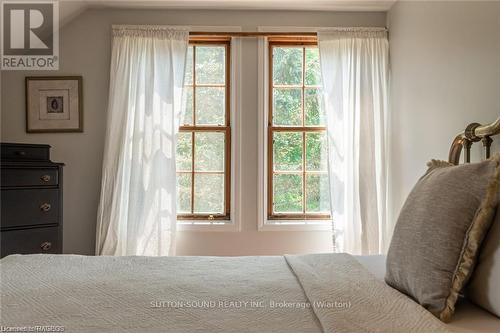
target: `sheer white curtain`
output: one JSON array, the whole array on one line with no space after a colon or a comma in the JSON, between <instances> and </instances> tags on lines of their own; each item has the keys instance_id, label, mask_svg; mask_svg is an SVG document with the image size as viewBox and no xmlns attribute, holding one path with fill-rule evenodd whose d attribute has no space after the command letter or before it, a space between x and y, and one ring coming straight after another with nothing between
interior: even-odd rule
<instances>
[{"instance_id":1,"label":"sheer white curtain","mask_svg":"<svg viewBox=\"0 0 500 333\"><path fill-rule=\"evenodd\" d=\"M188 44L188 30L159 26L114 26L111 65L107 128L102 177L102 185L96 236L96 253L102 255L172 255L175 250L176 210L176 186L175 157L176 137L180 121L185 63Z\"/></svg>"},{"instance_id":2,"label":"sheer white curtain","mask_svg":"<svg viewBox=\"0 0 500 333\"><path fill-rule=\"evenodd\" d=\"M340 29L318 33L321 68L322 73L325 113L326 111L329 143L329 173L335 250L356 254L373 254L385 252L389 239L386 203L387 184L386 157L387 143L389 59L387 34L385 29Z\"/></svg>"}]
</instances>

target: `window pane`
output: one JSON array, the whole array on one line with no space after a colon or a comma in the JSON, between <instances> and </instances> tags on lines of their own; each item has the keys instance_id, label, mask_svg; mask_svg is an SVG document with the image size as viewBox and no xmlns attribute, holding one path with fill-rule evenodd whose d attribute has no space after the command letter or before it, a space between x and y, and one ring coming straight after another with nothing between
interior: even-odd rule
<instances>
[{"instance_id":1,"label":"window pane","mask_svg":"<svg viewBox=\"0 0 500 333\"><path fill-rule=\"evenodd\" d=\"M273 183L274 213L293 213L302 212L302 174L275 174L274 177Z\"/></svg>"},{"instance_id":2,"label":"window pane","mask_svg":"<svg viewBox=\"0 0 500 333\"><path fill-rule=\"evenodd\" d=\"M274 159L274 171L298 171L302 170L303 140L302 132L275 132L274 135L273 153Z\"/></svg>"},{"instance_id":3,"label":"window pane","mask_svg":"<svg viewBox=\"0 0 500 333\"><path fill-rule=\"evenodd\" d=\"M176 151L176 167L177 171L192 171L192 132L179 132L178 137Z\"/></svg>"},{"instance_id":4,"label":"window pane","mask_svg":"<svg viewBox=\"0 0 500 333\"><path fill-rule=\"evenodd\" d=\"M225 47L221 46L196 46L196 84L225 84Z\"/></svg>"},{"instance_id":5,"label":"window pane","mask_svg":"<svg viewBox=\"0 0 500 333\"><path fill-rule=\"evenodd\" d=\"M182 214L191 213L191 173L178 173L177 176L177 213Z\"/></svg>"},{"instance_id":6,"label":"window pane","mask_svg":"<svg viewBox=\"0 0 500 333\"><path fill-rule=\"evenodd\" d=\"M186 64L184 82L185 85L191 85L193 82L193 46L189 46L187 51Z\"/></svg>"},{"instance_id":7,"label":"window pane","mask_svg":"<svg viewBox=\"0 0 500 333\"><path fill-rule=\"evenodd\" d=\"M328 152L326 132L316 132L312 133L306 133L306 171L327 171L327 150Z\"/></svg>"},{"instance_id":8,"label":"window pane","mask_svg":"<svg viewBox=\"0 0 500 333\"><path fill-rule=\"evenodd\" d=\"M224 152L225 134L221 132L195 132L195 171L207 171L224 172Z\"/></svg>"},{"instance_id":9,"label":"window pane","mask_svg":"<svg viewBox=\"0 0 500 333\"><path fill-rule=\"evenodd\" d=\"M193 88L191 87L185 87L183 91L183 108L182 106L183 114L182 125L192 125L193 123Z\"/></svg>"},{"instance_id":10,"label":"window pane","mask_svg":"<svg viewBox=\"0 0 500 333\"><path fill-rule=\"evenodd\" d=\"M330 211L329 191L328 174L306 174L306 212L325 213L329 213Z\"/></svg>"},{"instance_id":11,"label":"window pane","mask_svg":"<svg viewBox=\"0 0 500 333\"><path fill-rule=\"evenodd\" d=\"M220 174L195 174L195 179L194 190L195 194L194 201L194 213L222 214L224 211L224 175Z\"/></svg>"},{"instance_id":12,"label":"window pane","mask_svg":"<svg viewBox=\"0 0 500 333\"><path fill-rule=\"evenodd\" d=\"M273 83L276 85L302 85L302 73L303 49L295 47L275 47L273 50Z\"/></svg>"},{"instance_id":13,"label":"window pane","mask_svg":"<svg viewBox=\"0 0 500 333\"><path fill-rule=\"evenodd\" d=\"M283 126L302 126L302 120L301 99L302 89L298 88L273 88L273 121L274 125Z\"/></svg>"},{"instance_id":14,"label":"window pane","mask_svg":"<svg viewBox=\"0 0 500 333\"><path fill-rule=\"evenodd\" d=\"M196 125L224 125L225 121L225 87L196 87Z\"/></svg>"},{"instance_id":15,"label":"window pane","mask_svg":"<svg viewBox=\"0 0 500 333\"><path fill-rule=\"evenodd\" d=\"M325 117L323 111L321 107L321 98L322 98L320 90L316 88L305 89L304 103L305 105L305 120L306 126L325 126L326 122L325 121Z\"/></svg>"},{"instance_id":16,"label":"window pane","mask_svg":"<svg viewBox=\"0 0 500 333\"><path fill-rule=\"evenodd\" d=\"M305 80L304 85L320 85L321 81L320 68L319 52L318 48L305 48L305 62L306 60L305 67Z\"/></svg>"}]
</instances>

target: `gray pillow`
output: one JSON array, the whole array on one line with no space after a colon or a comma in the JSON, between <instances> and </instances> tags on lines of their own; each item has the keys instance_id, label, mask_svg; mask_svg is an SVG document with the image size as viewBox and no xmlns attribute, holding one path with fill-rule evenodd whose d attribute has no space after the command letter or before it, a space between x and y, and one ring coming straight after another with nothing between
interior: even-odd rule
<instances>
[{"instance_id":1,"label":"gray pillow","mask_svg":"<svg viewBox=\"0 0 500 333\"><path fill-rule=\"evenodd\" d=\"M497 190L500 179L499 154L486 162L456 166L440 161L431 161L427 172L417 183L405 202L396 225L387 258L386 282L391 286L408 295L444 322L448 322L453 314L457 298L472 273L478 250L494 216L497 204Z\"/></svg>"},{"instance_id":2,"label":"gray pillow","mask_svg":"<svg viewBox=\"0 0 500 333\"><path fill-rule=\"evenodd\" d=\"M476 304L499 317L500 317L500 208L497 208L495 219L482 245L475 269L467 289L467 298Z\"/></svg>"}]
</instances>

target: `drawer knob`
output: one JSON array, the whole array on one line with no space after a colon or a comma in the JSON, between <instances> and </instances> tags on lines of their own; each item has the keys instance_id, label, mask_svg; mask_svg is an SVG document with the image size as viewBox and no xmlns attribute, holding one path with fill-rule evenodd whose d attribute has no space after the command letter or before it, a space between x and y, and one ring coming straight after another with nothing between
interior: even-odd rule
<instances>
[{"instance_id":1,"label":"drawer knob","mask_svg":"<svg viewBox=\"0 0 500 333\"><path fill-rule=\"evenodd\" d=\"M44 175L40 177L41 180L45 182L49 182L51 178L51 176L49 175Z\"/></svg>"},{"instance_id":2,"label":"drawer knob","mask_svg":"<svg viewBox=\"0 0 500 333\"><path fill-rule=\"evenodd\" d=\"M43 251L47 251L51 249L52 245L52 243L47 241L42 243L41 243L40 247Z\"/></svg>"},{"instance_id":3,"label":"drawer knob","mask_svg":"<svg viewBox=\"0 0 500 333\"><path fill-rule=\"evenodd\" d=\"M49 211L51 209L51 205L48 203L43 203L40 207L41 210L45 212Z\"/></svg>"},{"instance_id":4,"label":"drawer knob","mask_svg":"<svg viewBox=\"0 0 500 333\"><path fill-rule=\"evenodd\" d=\"M16 150L15 155L20 156L26 156L26 152L24 151L17 151Z\"/></svg>"}]
</instances>

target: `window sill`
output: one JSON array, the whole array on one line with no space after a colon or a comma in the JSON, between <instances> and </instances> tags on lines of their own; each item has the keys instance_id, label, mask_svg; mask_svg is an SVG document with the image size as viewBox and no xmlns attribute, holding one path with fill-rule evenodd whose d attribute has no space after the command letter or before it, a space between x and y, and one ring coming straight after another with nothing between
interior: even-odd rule
<instances>
[{"instance_id":1,"label":"window sill","mask_svg":"<svg viewBox=\"0 0 500 333\"><path fill-rule=\"evenodd\" d=\"M196 220L177 220L177 231L182 231L182 232L186 231L205 232L236 232L240 231L238 225L231 221L218 222L216 221L212 222Z\"/></svg>"},{"instance_id":2,"label":"window sill","mask_svg":"<svg viewBox=\"0 0 500 333\"><path fill-rule=\"evenodd\" d=\"M332 231L331 220L320 220L322 221L314 220L267 220L263 225L261 224L258 229L260 231Z\"/></svg>"}]
</instances>

